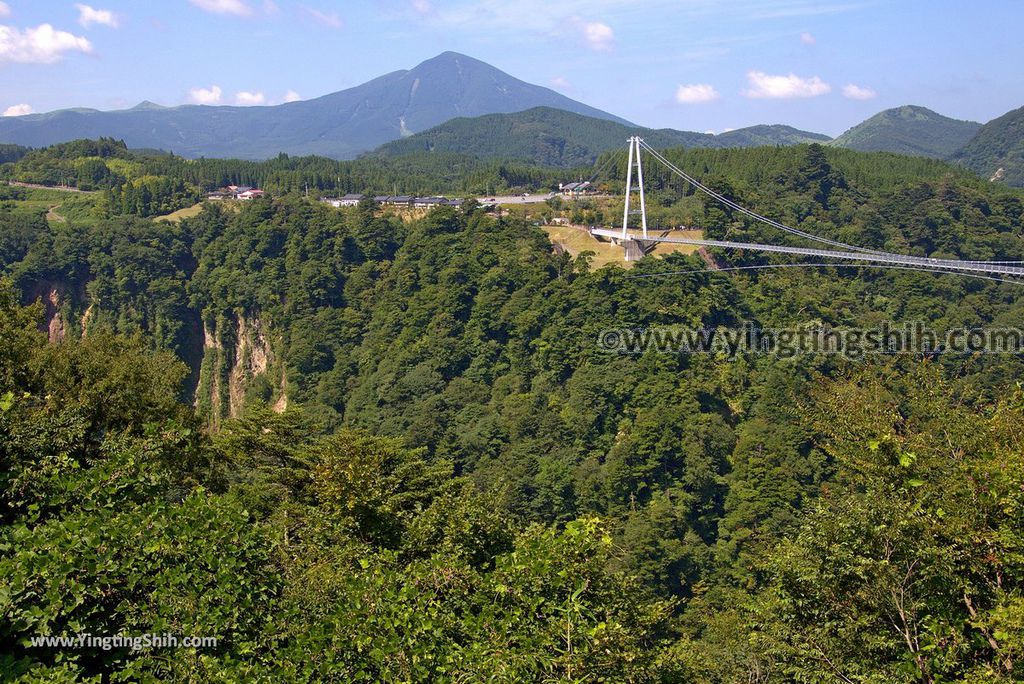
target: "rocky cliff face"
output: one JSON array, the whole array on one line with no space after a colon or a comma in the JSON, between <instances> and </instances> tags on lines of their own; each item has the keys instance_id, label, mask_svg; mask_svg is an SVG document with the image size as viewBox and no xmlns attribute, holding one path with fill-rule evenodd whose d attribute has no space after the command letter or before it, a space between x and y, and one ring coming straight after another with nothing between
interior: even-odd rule
<instances>
[{"instance_id":1,"label":"rocky cliff face","mask_svg":"<svg viewBox=\"0 0 1024 684\"><path fill-rule=\"evenodd\" d=\"M43 320L39 328L47 334L50 343L59 343L65 339L67 332L66 314L65 307L69 300L68 289L64 284L52 281L41 281L26 296L26 303L38 302L43 305Z\"/></svg>"},{"instance_id":2,"label":"rocky cliff face","mask_svg":"<svg viewBox=\"0 0 1024 684\"><path fill-rule=\"evenodd\" d=\"M203 357L194 404L207 416L211 426L216 429L225 418L233 418L241 415L246 405L256 400L266 401L274 410L284 411L288 404L284 368L271 342L271 334L260 313L236 313L203 322Z\"/></svg>"},{"instance_id":3,"label":"rocky cliff face","mask_svg":"<svg viewBox=\"0 0 1024 684\"><path fill-rule=\"evenodd\" d=\"M194 386L193 401L212 429L218 429L223 420L241 415L247 404L262 400L275 411L282 412L288 407L287 382L282 356L275 350L274 336L260 312L245 313L235 312L202 321L200 345L198 325L193 334L196 338L193 351L184 355L193 357L185 360L193 371L187 390ZM43 318L39 327L47 336L50 343L57 344L72 336L87 337L99 319L109 319L95 302L85 302L85 293L74 294L64 282L42 281L25 294L26 303L39 302L43 307Z\"/></svg>"}]
</instances>

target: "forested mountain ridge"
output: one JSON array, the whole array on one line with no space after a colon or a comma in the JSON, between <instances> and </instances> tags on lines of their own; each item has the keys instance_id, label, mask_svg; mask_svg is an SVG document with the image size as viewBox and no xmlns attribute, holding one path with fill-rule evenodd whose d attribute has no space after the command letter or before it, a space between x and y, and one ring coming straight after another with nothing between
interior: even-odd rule
<instances>
[{"instance_id":1,"label":"forested mountain ridge","mask_svg":"<svg viewBox=\"0 0 1024 684\"><path fill-rule=\"evenodd\" d=\"M1024 106L992 121L982 127L974 138L954 155L954 159L984 177L1016 187L1024 187Z\"/></svg>"},{"instance_id":2,"label":"forested mountain ridge","mask_svg":"<svg viewBox=\"0 0 1024 684\"><path fill-rule=\"evenodd\" d=\"M852 128L832 141L833 145L861 151L883 151L947 159L964 146L983 127L979 123L948 118L926 108L917 106L905 106L883 111Z\"/></svg>"},{"instance_id":3,"label":"forested mountain ridge","mask_svg":"<svg viewBox=\"0 0 1024 684\"><path fill-rule=\"evenodd\" d=\"M498 114L472 118L457 118L418 134L385 144L373 152L374 156L393 157L426 152L442 152L473 155L481 158L516 159L542 165L568 167L593 165L600 153L624 148L624 142L630 135L641 135L650 144L659 148L676 147L750 147L764 145L783 145L827 141L829 137L782 126L757 126L716 135L667 129L646 129L549 108L537 108L510 114Z\"/></svg>"},{"instance_id":4,"label":"forested mountain ridge","mask_svg":"<svg viewBox=\"0 0 1024 684\"><path fill-rule=\"evenodd\" d=\"M372 152L378 157L398 158L428 151L459 155L452 162L463 165L498 159L564 167L587 165L600 154L614 147L624 132L642 132L654 146L749 147L827 142L829 137L781 125L756 125L716 135L670 129L646 129L542 87L526 83L476 59L447 51L408 70L396 71L352 88L305 101L254 107L184 105L168 108L146 101L128 110L111 111L76 108L44 113L0 118L0 164L24 155L22 147L44 147L83 138L120 138L131 148L170 151L185 157L268 159L281 155L314 155L343 160ZM1011 185L1021 185L1013 112L992 122L973 146L965 147L981 130L981 124L948 118L920 106L904 106L879 113L832 140L831 145L862 151L882 151L962 161L970 169Z\"/></svg>"},{"instance_id":5,"label":"forested mountain ridge","mask_svg":"<svg viewBox=\"0 0 1024 684\"><path fill-rule=\"evenodd\" d=\"M165 108L145 103L132 109L107 112L82 108L0 119L0 141L40 147L80 138L112 137L124 140L131 147L169 150L186 157L234 157L246 159L268 159L281 153L349 159L391 140L425 130L455 117L519 111L543 105L625 124L624 120L571 99L552 90L521 81L481 61L457 53L445 52L409 70L393 72L352 88L313 99L272 106L247 107L191 105Z\"/></svg>"},{"instance_id":6,"label":"forested mountain ridge","mask_svg":"<svg viewBox=\"0 0 1024 684\"><path fill-rule=\"evenodd\" d=\"M125 214L148 216L164 214L192 205L205 193L231 184L255 186L277 195L300 191L328 195L343 195L349 193L434 195L440 193L460 195L519 190L555 190L568 173L563 169L540 167L509 160L483 160L472 156L442 153L409 155L392 159L364 159L340 162L323 157L289 157L285 154L263 162L214 159L187 160L176 156L127 149L122 140L102 139L72 141L37 150L18 148L12 154L12 161L0 164L0 180L103 192L96 209L103 217ZM575 170L572 175L592 170Z\"/></svg>"},{"instance_id":7,"label":"forested mountain ridge","mask_svg":"<svg viewBox=\"0 0 1024 684\"><path fill-rule=\"evenodd\" d=\"M9 579L0 599L6 678L246 681L437 681L829 682L837 671L852 682L1013 682L1023 648L1022 512L1020 357L1006 355L936 358L665 354L619 355L600 348L600 331L661 326L793 326L810 321L847 327L920 320L936 328L1017 324L1024 309L1018 286L948 276L842 267L741 274L705 273L699 257L646 258L629 273L558 253L531 219L444 208L405 223L367 203L341 212L307 201L298 175L292 191L232 210L209 203L199 215L172 225L131 215L60 222L23 210L15 198L0 205L0 264L9 281L0 294L0 575ZM674 150L666 154L742 204L815 233L869 247L977 259L1020 259L1024 253L1024 195L931 160L810 147ZM28 646L30 636L68 632L145 633L158 623L174 633L221 637L215 649L54 653ZM650 201L715 237L781 240L651 168ZM771 257L720 254L723 265L770 264ZM82 149L119 159L116 145L95 143ZM46 344L40 322L64 343ZM618 179L625 162L606 158Z\"/></svg>"},{"instance_id":8,"label":"forested mountain ridge","mask_svg":"<svg viewBox=\"0 0 1024 684\"><path fill-rule=\"evenodd\" d=\"M766 125L762 124L726 131L715 136L716 140L722 143L721 147L749 147L806 144L817 142L822 143L827 142L830 138L825 135L801 130L785 125Z\"/></svg>"}]
</instances>

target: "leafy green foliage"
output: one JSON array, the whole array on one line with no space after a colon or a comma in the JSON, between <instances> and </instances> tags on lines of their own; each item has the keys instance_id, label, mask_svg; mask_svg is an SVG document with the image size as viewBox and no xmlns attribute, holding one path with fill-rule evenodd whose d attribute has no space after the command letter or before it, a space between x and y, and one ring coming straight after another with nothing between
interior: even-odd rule
<instances>
[{"instance_id":1,"label":"leafy green foliage","mask_svg":"<svg viewBox=\"0 0 1024 684\"><path fill-rule=\"evenodd\" d=\"M955 161L964 165L984 177L1016 187L1024 187L1024 108L1019 108L993 120L981 128L977 133L954 157Z\"/></svg>"},{"instance_id":2,"label":"leafy green foliage","mask_svg":"<svg viewBox=\"0 0 1024 684\"><path fill-rule=\"evenodd\" d=\"M871 358L616 354L598 348L601 330L676 325L692 327L789 326L811 320L838 327L920 319L936 327L1016 324L1021 312L1019 287L914 273L788 270L727 276L703 271L696 255L642 260L629 272L554 253L545 234L526 219L444 207L405 223L367 203L342 212L291 196L247 202L236 211L212 204L177 225L126 216L85 225L0 216L0 251L12 284L0 290L0 573L0 634L5 678L243 681L829 681L1012 682L1021 652L1020 490L1021 400L1013 390L1022 362L1014 356ZM934 161L809 146L771 150L679 150L668 153L744 204L825 236L928 255L1020 259L1022 197ZM217 648L152 652L36 649L28 640L42 634L161 632L219 636ZM711 235L779 239L652 171L661 208L699 222ZM765 263L763 257L715 255L729 264Z\"/></svg>"}]
</instances>

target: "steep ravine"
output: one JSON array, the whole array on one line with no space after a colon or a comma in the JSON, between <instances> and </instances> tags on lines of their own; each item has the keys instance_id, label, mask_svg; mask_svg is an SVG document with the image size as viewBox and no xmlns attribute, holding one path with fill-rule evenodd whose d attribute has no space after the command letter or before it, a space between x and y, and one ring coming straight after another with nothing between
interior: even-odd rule
<instances>
[{"instance_id":1,"label":"steep ravine","mask_svg":"<svg viewBox=\"0 0 1024 684\"><path fill-rule=\"evenodd\" d=\"M178 353L190 370L183 390L214 430L218 429L224 419L241 416L247 404L259 400L265 402L275 411L282 412L288 407L287 382L282 356L275 348L275 338L268 323L260 313L231 312L204 320L197 311L189 323L189 343ZM87 337L101 319L110 319L97 303L88 301L85 293L75 293L65 282L41 281L25 293L25 303L39 302L44 310L39 329L46 333L50 343L62 343L69 335Z\"/></svg>"}]
</instances>

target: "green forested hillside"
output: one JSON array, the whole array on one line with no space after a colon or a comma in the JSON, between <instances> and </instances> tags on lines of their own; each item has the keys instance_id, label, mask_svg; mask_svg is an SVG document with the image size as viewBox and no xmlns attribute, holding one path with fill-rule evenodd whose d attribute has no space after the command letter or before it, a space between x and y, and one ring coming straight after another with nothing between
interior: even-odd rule
<instances>
[{"instance_id":1,"label":"green forested hillside","mask_svg":"<svg viewBox=\"0 0 1024 684\"><path fill-rule=\"evenodd\" d=\"M554 190L568 176L565 169L531 166L521 161L491 160L451 153L421 153L393 159L370 159L341 162L322 157L290 157L285 154L266 162L214 159L187 160L177 156L127 149L123 141L101 139L96 141L78 140L32 151L26 150L14 160L0 165L0 180L101 192L97 213L103 216L127 215L150 216L164 214L195 204L204 193L231 184L257 186L276 196L300 191L316 197L349 193L434 195L439 193L480 195L523 190ZM569 176L593 173L593 168L574 170Z\"/></svg>"},{"instance_id":2,"label":"green forested hillside","mask_svg":"<svg viewBox=\"0 0 1024 684\"><path fill-rule=\"evenodd\" d=\"M981 128L975 137L955 155L954 159L984 177L1018 187L1024 187L1024 106L992 121Z\"/></svg>"},{"instance_id":3,"label":"green forested hillside","mask_svg":"<svg viewBox=\"0 0 1024 684\"><path fill-rule=\"evenodd\" d=\"M721 143L720 147L746 147L796 145L830 141L829 136L800 130L787 125L758 125L724 132L717 135L716 140Z\"/></svg>"},{"instance_id":4,"label":"green forested hillside","mask_svg":"<svg viewBox=\"0 0 1024 684\"><path fill-rule=\"evenodd\" d=\"M948 118L926 108L917 106L905 106L881 112L842 134L833 141L833 145L861 151L882 151L938 158L948 158L965 145L982 128L979 123Z\"/></svg>"},{"instance_id":5,"label":"green forested hillside","mask_svg":"<svg viewBox=\"0 0 1024 684\"><path fill-rule=\"evenodd\" d=\"M578 115L550 108L536 108L525 112L492 115L473 118L458 118L419 134L386 144L375 152L375 156L395 157L426 152L442 152L474 155L483 158L521 159L538 164L568 167L591 165L600 153L625 146L627 137L640 132L652 143L661 147L682 145L701 146L713 137L702 134L630 128L618 123Z\"/></svg>"},{"instance_id":6,"label":"green forested hillside","mask_svg":"<svg viewBox=\"0 0 1024 684\"><path fill-rule=\"evenodd\" d=\"M0 144L0 163L8 163L17 161L28 153L29 149L21 146L9 144Z\"/></svg>"},{"instance_id":7,"label":"green forested hillside","mask_svg":"<svg viewBox=\"0 0 1024 684\"><path fill-rule=\"evenodd\" d=\"M749 147L767 145L789 145L829 140L827 136L804 132L787 126L757 126L724 133L718 136L670 129L645 129L550 108L536 108L523 112L454 119L424 132L383 145L373 155L381 157L398 157L429 152L473 155L482 158L515 159L548 166L570 167L591 165L601 153L625 147L625 140L632 135L642 135L648 143L659 148L676 147Z\"/></svg>"},{"instance_id":8,"label":"green forested hillside","mask_svg":"<svg viewBox=\"0 0 1024 684\"><path fill-rule=\"evenodd\" d=\"M669 326L700 328L821 324L848 328L918 320L938 329L1019 324L1024 307L1021 286L949 276L843 267L715 274L697 257L647 258L629 271L555 253L544 233L527 219L443 208L406 224L365 204L341 212L291 195L248 202L237 213L213 205L175 225L129 215L82 225L0 209L0 257L6 277L0 307L0 558L1 672L26 682L96 678L179 681L317 681L898 682L1015 682L1024 641L1022 424L1021 359L1016 355L773 356L610 352L600 344L602 331ZM745 205L809 231L868 247L977 259L1024 259L1024 195L931 160L803 146L779 149L671 151L673 159ZM715 237L754 241L778 236L691 194L693 189L651 172L651 202L674 208ZM31 636L165 632L221 637L216 647L200 650L40 651ZM721 264L765 264L766 257L719 254Z\"/></svg>"}]
</instances>

